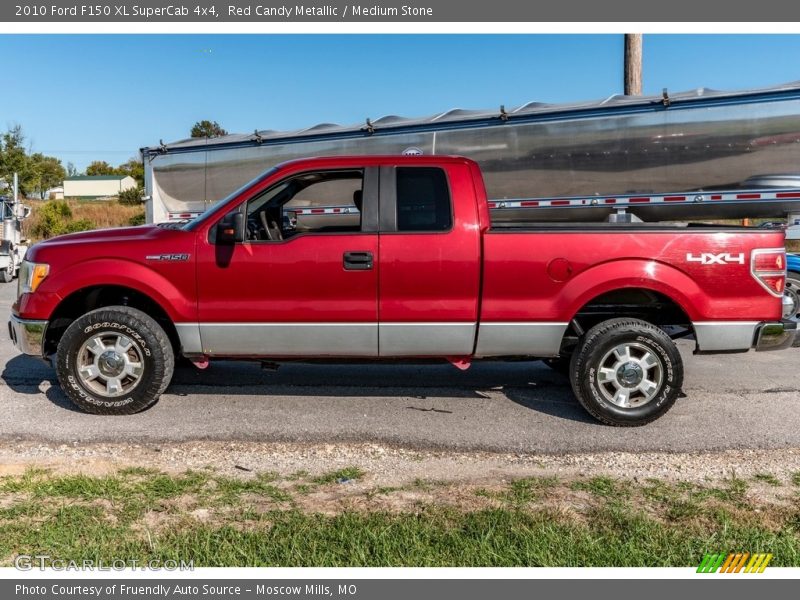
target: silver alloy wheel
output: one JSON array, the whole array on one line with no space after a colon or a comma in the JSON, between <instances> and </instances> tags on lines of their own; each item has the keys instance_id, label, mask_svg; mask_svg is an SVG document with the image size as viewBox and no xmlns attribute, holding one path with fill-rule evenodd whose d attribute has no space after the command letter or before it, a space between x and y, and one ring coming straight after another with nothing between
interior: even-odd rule
<instances>
[{"instance_id":1,"label":"silver alloy wheel","mask_svg":"<svg viewBox=\"0 0 800 600\"><path fill-rule=\"evenodd\" d=\"M785 294L790 297L794 304L793 317L797 316L800 312L800 280L796 279L790 275L786 280L785 289Z\"/></svg>"},{"instance_id":2,"label":"silver alloy wheel","mask_svg":"<svg viewBox=\"0 0 800 600\"><path fill-rule=\"evenodd\" d=\"M622 408L637 408L650 402L661 389L664 376L664 366L662 360L648 346L635 342L628 342L616 346L606 353L600 362L596 377L599 389L606 400Z\"/></svg>"},{"instance_id":3,"label":"silver alloy wheel","mask_svg":"<svg viewBox=\"0 0 800 600\"><path fill-rule=\"evenodd\" d=\"M143 356L138 344L124 334L113 332L103 332L93 336L83 343L78 353L77 371L80 379L85 388L100 396L107 397L117 397L128 393L138 385L144 372Z\"/></svg>"}]
</instances>

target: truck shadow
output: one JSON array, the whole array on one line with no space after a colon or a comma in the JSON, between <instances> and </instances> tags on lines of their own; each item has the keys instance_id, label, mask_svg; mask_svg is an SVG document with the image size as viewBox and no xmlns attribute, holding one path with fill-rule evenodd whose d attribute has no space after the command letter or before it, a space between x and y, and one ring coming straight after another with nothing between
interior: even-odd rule
<instances>
[{"instance_id":1,"label":"truck shadow","mask_svg":"<svg viewBox=\"0 0 800 600\"><path fill-rule=\"evenodd\" d=\"M60 408L75 412L82 412L74 406L61 390L54 370L41 360L27 355L18 355L6 362L3 372L0 377L11 390L19 394L36 395L42 394L41 385L49 382L49 387L44 393L48 400Z\"/></svg>"},{"instance_id":2,"label":"truck shadow","mask_svg":"<svg viewBox=\"0 0 800 600\"><path fill-rule=\"evenodd\" d=\"M11 390L23 394L36 394L41 393L39 386L46 381L55 386L59 386L54 369L39 359L29 356L20 354L7 361L0 377Z\"/></svg>"},{"instance_id":3,"label":"truck shadow","mask_svg":"<svg viewBox=\"0 0 800 600\"><path fill-rule=\"evenodd\" d=\"M436 413L449 411L438 406L435 400L456 398L473 399L488 398L498 394L527 409L566 420L595 423L576 402L566 378L537 363L480 362L463 372L445 364L419 365L384 364L335 364L285 363L277 370L265 370L254 362L216 361L207 371L188 366L177 367L166 395L218 394L222 396L251 396L268 400L269 396L324 397L403 397L406 410ZM8 361L0 377L12 391L22 394L41 394L41 384L47 381L50 385L44 396L57 407L77 411L61 390L53 369L37 359L21 355Z\"/></svg>"}]
</instances>

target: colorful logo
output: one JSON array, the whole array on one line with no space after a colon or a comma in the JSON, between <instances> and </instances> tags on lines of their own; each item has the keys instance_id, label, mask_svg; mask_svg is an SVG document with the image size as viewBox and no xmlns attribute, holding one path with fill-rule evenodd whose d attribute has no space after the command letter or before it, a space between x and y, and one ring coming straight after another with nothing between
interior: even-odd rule
<instances>
[{"instance_id":1,"label":"colorful logo","mask_svg":"<svg viewBox=\"0 0 800 600\"><path fill-rule=\"evenodd\" d=\"M763 573L766 568L773 557L772 553L758 553L754 554L746 553L730 553L728 554L706 554L697 569L697 573Z\"/></svg>"}]
</instances>

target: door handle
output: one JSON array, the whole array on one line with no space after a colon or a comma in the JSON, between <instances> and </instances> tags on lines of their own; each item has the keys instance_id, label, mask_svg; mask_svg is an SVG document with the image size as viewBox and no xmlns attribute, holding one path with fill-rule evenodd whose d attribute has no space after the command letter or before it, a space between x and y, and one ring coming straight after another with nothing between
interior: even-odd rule
<instances>
[{"instance_id":1,"label":"door handle","mask_svg":"<svg viewBox=\"0 0 800 600\"><path fill-rule=\"evenodd\" d=\"M371 252L361 251L350 251L343 254L343 266L345 270L371 270L373 267L373 255Z\"/></svg>"}]
</instances>

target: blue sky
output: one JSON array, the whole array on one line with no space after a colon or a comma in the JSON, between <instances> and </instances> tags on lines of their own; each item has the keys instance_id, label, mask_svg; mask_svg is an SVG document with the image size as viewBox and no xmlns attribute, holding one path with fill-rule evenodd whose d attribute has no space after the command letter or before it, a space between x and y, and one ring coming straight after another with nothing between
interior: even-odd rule
<instances>
[{"instance_id":1,"label":"blue sky","mask_svg":"<svg viewBox=\"0 0 800 600\"><path fill-rule=\"evenodd\" d=\"M595 99L621 92L622 35L464 35L0 35L6 85L0 97L0 129L16 123L22 124L32 148L84 168L91 160L105 160L116 165L135 155L139 147L185 138L195 120L215 119L231 132L250 132L256 129L296 129L322 122L353 123L390 114L422 116L454 108L512 107L528 101L560 102ZM700 87L739 89L771 85L800 79L800 35L650 35L644 39L644 93L659 94L664 87L677 91Z\"/></svg>"}]
</instances>

